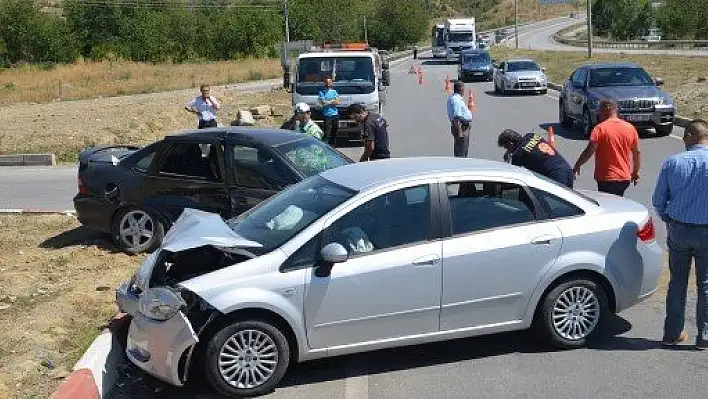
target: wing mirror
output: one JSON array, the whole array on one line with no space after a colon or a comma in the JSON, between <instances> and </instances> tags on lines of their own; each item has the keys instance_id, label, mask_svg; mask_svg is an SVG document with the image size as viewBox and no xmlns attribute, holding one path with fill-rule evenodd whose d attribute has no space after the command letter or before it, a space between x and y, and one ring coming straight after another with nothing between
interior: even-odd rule
<instances>
[{"instance_id":1,"label":"wing mirror","mask_svg":"<svg viewBox=\"0 0 708 399\"><path fill-rule=\"evenodd\" d=\"M322 260L319 266L315 270L315 275L318 277L328 277L331 273L333 266L338 263L342 263L347 261L349 257L349 253L342 244L336 243L330 243L320 250L320 255Z\"/></svg>"},{"instance_id":2,"label":"wing mirror","mask_svg":"<svg viewBox=\"0 0 708 399\"><path fill-rule=\"evenodd\" d=\"M664 85L664 80L661 78L656 78L655 81L656 86L660 86Z\"/></svg>"}]
</instances>

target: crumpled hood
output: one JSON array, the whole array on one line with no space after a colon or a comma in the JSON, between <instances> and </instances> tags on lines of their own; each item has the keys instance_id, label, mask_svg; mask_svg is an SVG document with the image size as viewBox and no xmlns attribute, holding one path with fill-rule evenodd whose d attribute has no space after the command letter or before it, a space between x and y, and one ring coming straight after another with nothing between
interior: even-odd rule
<instances>
[{"instance_id":1,"label":"crumpled hood","mask_svg":"<svg viewBox=\"0 0 708 399\"><path fill-rule=\"evenodd\" d=\"M263 246L260 243L249 240L237 234L230 228L226 224L222 218L217 214L211 213L190 208L186 208L166 234L161 245L161 249L172 252L177 252L208 245L220 248L259 248Z\"/></svg>"}]
</instances>

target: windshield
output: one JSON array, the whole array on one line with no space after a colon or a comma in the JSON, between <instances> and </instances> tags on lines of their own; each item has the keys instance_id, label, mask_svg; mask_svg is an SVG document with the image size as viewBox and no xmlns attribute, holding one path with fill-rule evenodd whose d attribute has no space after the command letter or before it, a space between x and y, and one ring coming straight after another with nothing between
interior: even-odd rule
<instances>
[{"instance_id":1,"label":"windshield","mask_svg":"<svg viewBox=\"0 0 708 399\"><path fill-rule=\"evenodd\" d=\"M490 62L490 58L488 54L486 53L476 53L472 54L463 54L463 63L467 64L470 63L486 63Z\"/></svg>"},{"instance_id":2,"label":"windshield","mask_svg":"<svg viewBox=\"0 0 708 399\"><path fill-rule=\"evenodd\" d=\"M327 213L354 196L357 192L336 184L320 176L314 176L290 187L284 191L272 197L234 219L230 219L227 224L234 232L247 239L260 243L264 247L252 250L257 256L271 251L279 247Z\"/></svg>"},{"instance_id":3,"label":"windshield","mask_svg":"<svg viewBox=\"0 0 708 399\"><path fill-rule=\"evenodd\" d=\"M326 170L352 163L352 161L328 146L315 139L306 139L287 143L276 146L275 149L281 152L295 167L300 172L308 178Z\"/></svg>"},{"instance_id":4,"label":"windshield","mask_svg":"<svg viewBox=\"0 0 708 399\"><path fill-rule=\"evenodd\" d=\"M334 82L334 88L340 94L367 94L374 91L375 74L372 57L328 57L306 58L300 59L298 67L298 93L305 95L317 95L324 87L323 81L327 78L332 78Z\"/></svg>"},{"instance_id":5,"label":"windshield","mask_svg":"<svg viewBox=\"0 0 708 399\"><path fill-rule=\"evenodd\" d=\"M539 71L541 70L540 66L536 63L532 61L520 61L516 62L509 62L507 70L508 72L527 71Z\"/></svg>"},{"instance_id":6,"label":"windshield","mask_svg":"<svg viewBox=\"0 0 708 399\"><path fill-rule=\"evenodd\" d=\"M558 187L574 194L586 200L587 201L599 206L599 203L595 199L591 198L584 194L580 192L561 184L557 181L533 171L529 170L531 173L540 179L550 183L557 187Z\"/></svg>"},{"instance_id":7,"label":"windshield","mask_svg":"<svg viewBox=\"0 0 708 399\"><path fill-rule=\"evenodd\" d=\"M590 70L589 81L589 87L630 86L653 86L654 84L650 76L642 68L602 68Z\"/></svg>"},{"instance_id":8,"label":"windshield","mask_svg":"<svg viewBox=\"0 0 708 399\"><path fill-rule=\"evenodd\" d=\"M452 32L448 34L448 41L451 42L471 42L475 41L475 34L471 32Z\"/></svg>"}]
</instances>

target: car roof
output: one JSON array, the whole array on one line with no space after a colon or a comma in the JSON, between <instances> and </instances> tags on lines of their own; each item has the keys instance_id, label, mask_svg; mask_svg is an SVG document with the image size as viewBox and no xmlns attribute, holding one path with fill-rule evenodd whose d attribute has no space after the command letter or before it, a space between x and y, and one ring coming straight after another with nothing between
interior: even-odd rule
<instances>
[{"instance_id":1,"label":"car roof","mask_svg":"<svg viewBox=\"0 0 708 399\"><path fill-rule=\"evenodd\" d=\"M411 157L409 158L396 158L366 162L355 163L328 170L319 174L324 178L333 182L357 191L361 191L413 178L424 178L459 173L470 173L478 172L495 176L518 177L533 177L531 173L525 169L502 162L473 158L441 157Z\"/></svg>"},{"instance_id":2,"label":"car roof","mask_svg":"<svg viewBox=\"0 0 708 399\"><path fill-rule=\"evenodd\" d=\"M632 68L641 67L639 64L631 62L616 62L614 63L600 63L590 64L582 66L582 68L590 69L613 68L628 68L628 67Z\"/></svg>"},{"instance_id":3,"label":"car roof","mask_svg":"<svg viewBox=\"0 0 708 399\"><path fill-rule=\"evenodd\" d=\"M181 138L194 139L226 140L227 139L237 141L255 141L271 147L301 139L308 137L300 133L294 131L271 128L244 127L221 127L202 129L193 129L172 133L164 137L167 139L177 139Z\"/></svg>"}]
</instances>

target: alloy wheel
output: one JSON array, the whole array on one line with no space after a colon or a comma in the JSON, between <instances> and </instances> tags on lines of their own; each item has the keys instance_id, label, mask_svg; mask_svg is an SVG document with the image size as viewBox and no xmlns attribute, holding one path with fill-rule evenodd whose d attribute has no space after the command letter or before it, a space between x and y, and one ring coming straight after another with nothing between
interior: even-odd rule
<instances>
[{"instance_id":1,"label":"alloy wheel","mask_svg":"<svg viewBox=\"0 0 708 399\"><path fill-rule=\"evenodd\" d=\"M262 331L249 329L237 332L224 343L219 354L218 363L220 373L225 382L238 389L251 389L259 387L269 381L275 373L278 362L278 349L273 339Z\"/></svg>"},{"instance_id":2,"label":"alloy wheel","mask_svg":"<svg viewBox=\"0 0 708 399\"><path fill-rule=\"evenodd\" d=\"M600 302L597 296L591 289L581 286L576 286L565 289L555 302L553 307L552 314L553 325L557 334L563 338L569 340L578 340L586 338L596 327L600 318Z\"/></svg>"},{"instance_id":3,"label":"alloy wheel","mask_svg":"<svg viewBox=\"0 0 708 399\"><path fill-rule=\"evenodd\" d=\"M144 245L150 241L155 233L155 224L152 217L147 212L135 209L128 212L121 218L119 226L119 237L127 246L135 248Z\"/></svg>"}]
</instances>

